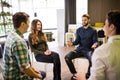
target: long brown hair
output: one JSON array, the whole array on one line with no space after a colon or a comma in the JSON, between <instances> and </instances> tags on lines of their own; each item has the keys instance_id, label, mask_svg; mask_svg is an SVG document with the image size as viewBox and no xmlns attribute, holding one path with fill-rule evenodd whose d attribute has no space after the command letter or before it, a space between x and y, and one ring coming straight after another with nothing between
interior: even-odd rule
<instances>
[{"instance_id":1,"label":"long brown hair","mask_svg":"<svg viewBox=\"0 0 120 80\"><path fill-rule=\"evenodd\" d=\"M38 44L39 40L39 39L43 41L47 42L47 40L43 32L42 33L42 22L38 19L34 19L31 24L31 30L32 34L31 37L33 46L34 44ZM40 22L41 24L41 30L40 28L41 31L38 31L37 28L37 23ZM40 38L38 34L42 35L40 36Z\"/></svg>"}]
</instances>

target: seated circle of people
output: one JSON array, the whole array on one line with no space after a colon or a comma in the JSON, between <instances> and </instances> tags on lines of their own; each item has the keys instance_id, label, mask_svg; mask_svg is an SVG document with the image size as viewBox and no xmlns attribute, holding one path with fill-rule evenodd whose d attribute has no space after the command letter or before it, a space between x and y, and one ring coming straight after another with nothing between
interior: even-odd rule
<instances>
[{"instance_id":1,"label":"seated circle of people","mask_svg":"<svg viewBox=\"0 0 120 80\"><path fill-rule=\"evenodd\" d=\"M31 23L31 33L29 35L29 42L31 49L32 52L34 52L36 60L40 62L51 63L53 63L53 73L54 75L53 80L61 80L61 64L59 54L56 52L49 50L47 42L47 39L45 35L42 31L42 22L38 19L34 19Z\"/></svg>"},{"instance_id":2,"label":"seated circle of people","mask_svg":"<svg viewBox=\"0 0 120 80\"><path fill-rule=\"evenodd\" d=\"M87 60L88 58L89 64L88 70L85 75L86 77L86 79L88 79L90 75L90 67L92 66L91 57L89 53L92 52L93 52L93 50L97 47L98 43L97 32L97 30L93 28L90 24L90 16L88 14L84 14L82 17L82 26L77 29L76 32L76 37L74 41L73 42L71 41L67 41L66 44L68 46L78 45L76 49L70 52L65 56L65 60L68 67L70 71L73 75L71 78L71 80L76 80L78 75L74 65L72 61L73 59L78 58L85 57Z\"/></svg>"}]
</instances>

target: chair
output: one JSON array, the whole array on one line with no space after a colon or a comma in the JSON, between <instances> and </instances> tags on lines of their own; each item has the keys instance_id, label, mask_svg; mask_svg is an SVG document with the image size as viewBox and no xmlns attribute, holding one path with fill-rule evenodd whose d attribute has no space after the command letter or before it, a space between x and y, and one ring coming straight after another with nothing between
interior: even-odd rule
<instances>
[{"instance_id":1,"label":"chair","mask_svg":"<svg viewBox=\"0 0 120 80\"><path fill-rule=\"evenodd\" d=\"M52 63L47 63L41 62L36 61L35 56L33 51L32 53L30 49L29 52L31 63L32 66L36 68L34 69L40 70L38 71L42 70L46 72L46 74L48 70L47 69L47 65ZM34 78L34 80L39 80L36 78ZM47 80L47 75L45 79ZM53 65L54 64L52 64L52 65Z\"/></svg>"},{"instance_id":2,"label":"chair","mask_svg":"<svg viewBox=\"0 0 120 80\"><path fill-rule=\"evenodd\" d=\"M51 63L39 62L35 59L35 57L34 52L31 52L31 48L30 48L28 40L25 40L27 44L29 51L30 58L31 62L31 65L37 69L38 71L42 70L46 72L46 74L48 70L47 69L47 65L49 65L50 64L53 68L53 64ZM47 80L47 75L45 79ZM35 79L37 80L36 77Z\"/></svg>"},{"instance_id":3,"label":"chair","mask_svg":"<svg viewBox=\"0 0 120 80\"><path fill-rule=\"evenodd\" d=\"M0 65L0 80L4 80L3 75L3 68L1 64Z\"/></svg>"},{"instance_id":4,"label":"chair","mask_svg":"<svg viewBox=\"0 0 120 80\"><path fill-rule=\"evenodd\" d=\"M75 33L67 32L66 35L66 42L69 41L74 41L75 39Z\"/></svg>"},{"instance_id":5,"label":"chair","mask_svg":"<svg viewBox=\"0 0 120 80\"><path fill-rule=\"evenodd\" d=\"M106 43L106 37L105 37L103 29L99 30L98 31L98 46L103 45L101 44Z\"/></svg>"}]
</instances>

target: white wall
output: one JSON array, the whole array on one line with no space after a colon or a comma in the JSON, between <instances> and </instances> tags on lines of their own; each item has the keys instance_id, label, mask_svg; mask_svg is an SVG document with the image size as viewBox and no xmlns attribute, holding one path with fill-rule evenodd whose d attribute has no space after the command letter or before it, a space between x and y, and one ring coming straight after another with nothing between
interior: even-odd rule
<instances>
[{"instance_id":1,"label":"white wall","mask_svg":"<svg viewBox=\"0 0 120 80\"><path fill-rule=\"evenodd\" d=\"M58 45L60 46L64 46L65 38L65 13L64 9L58 9L57 12L57 19L58 33Z\"/></svg>"}]
</instances>

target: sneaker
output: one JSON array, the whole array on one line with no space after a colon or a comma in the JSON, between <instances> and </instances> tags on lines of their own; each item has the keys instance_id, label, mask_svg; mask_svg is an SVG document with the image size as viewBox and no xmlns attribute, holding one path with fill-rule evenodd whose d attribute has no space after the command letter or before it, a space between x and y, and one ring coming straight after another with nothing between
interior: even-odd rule
<instances>
[{"instance_id":1,"label":"sneaker","mask_svg":"<svg viewBox=\"0 0 120 80\"><path fill-rule=\"evenodd\" d=\"M90 77L90 73L86 73L85 77L86 75L86 79L88 79Z\"/></svg>"},{"instance_id":2,"label":"sneaker","mask_svg":"<svg viewBox=\"0 0 120 80\"><path fill-rule=\"evenodd\" d=\"M71 80L77 80L75 78L77 77L74 75L71 77Z\"/></svg>"}]
</instances>

